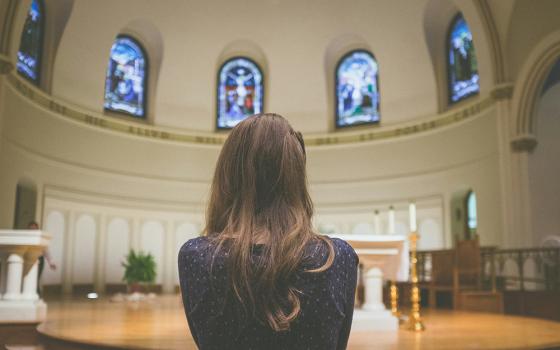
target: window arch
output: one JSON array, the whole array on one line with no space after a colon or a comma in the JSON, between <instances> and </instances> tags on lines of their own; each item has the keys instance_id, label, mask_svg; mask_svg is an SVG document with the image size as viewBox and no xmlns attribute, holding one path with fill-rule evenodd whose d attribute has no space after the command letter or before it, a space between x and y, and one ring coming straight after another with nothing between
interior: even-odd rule
<instances>
[{"instance_id":1,"label":"window arch","mask_svg":"<svg viewBox=\"0 0 560 350\"><path fill-rule=\"evenodd\" d=\"M217 129L229 129L233 127L248 116L263 112L264 88L263 82L264 80L263 74L259 66L252 60L246 57L233 57L224 62L220 68L218 73L217 90Z\"/></svg>"},{"instance_id":2,"label":"window arch","mask_svg":"<svg viewBox=\"0 0 560 350\"><path fill-rule=\"evenodd\" d=\"M379 89L378 66L377 62L374 57L370 52L363 50L356 50L348 53L341 58L336 68L335 86L336 90L336 127L345 127L354 125L376 123L380 122L379 103Z\"/></svg>"},{"instance_id":3,"label":"window arch","mask_svg":"<svg viewBox=\"0 0 560 350\"><path fill-rule=\"evenodd\" d=\"M17 55L17 72L24 77L37 85L40 83L41 65L43 46L45 15L44 3L43 0L32 0L31 4L29 8L21 36L19 49Z\"/></svg>"},{"instance_id":4,"label":"window arch","mask_svg":"<svg viewBox=\"0 0 560 350\"><path fill-rule=\"evenodd\" d=\"M106 74L104 105L105 110L126 114L139 118L145 118L146 114L146 109L148 58L144 49L137 40L129 36L119 35L116 39L111 48L108 67Z\"/></svg>"},{"instance_id":5,"label":"window arch","mask_svg":"<svg viewBox=\"0 0 560 350\"><path fill-rule=\"evenodd\" d=\"M470 234L475 234L477 230L478 225L477 214L477 202L476 195L474 191L469 191L466 198L467 210L467 229Z\"/></svg>"},{"instance_id":6,"label":"window arch","mask_svg":"<svg viewBox=\"0 0 560 350\"><path fill-rule=\"evenodd\" d=\"M448 102L451 104L458 102L470 96L478 94L480 89L479 82L479 76L475 49L471 32L462 14L460 13L455 16L450 25L447 38L447 45L448 91Z\"/></svg>"}]
</instances>

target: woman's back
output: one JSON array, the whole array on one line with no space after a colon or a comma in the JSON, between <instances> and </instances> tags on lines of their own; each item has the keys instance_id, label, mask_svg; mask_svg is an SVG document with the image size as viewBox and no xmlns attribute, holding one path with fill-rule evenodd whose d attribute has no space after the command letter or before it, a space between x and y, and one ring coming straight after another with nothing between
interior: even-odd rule
<instances>
[{"instance_id":1,"label":"woman's back","mask_svg":"<svg viewBox=\"0 0 560 350\"><path fill-rule=\"evenodd\" d=\"M345 349L349 334L352 320L357 273L358 258L352 247L342 240L335 238L331 239L335 254L333 264L323 272L304 272L319 268L325 264L330 250L322 240L310 241L305 248L304 258L297 270L290 278L289 282L298 292L301 305L300 312L287 331L275 332L266 324L247 314L237 300L229 283L229 273L236 266L228 266L227 250L220 249L214 258L216 244L208 237L198 237L185 243L179 252L179 272L184 306L191 332L200 349L204 350L217 349L221 350L232 349L322 349ZM252 256L256 264L263 249L263 245L253 245Z\"/></svg>"}]
</instances>

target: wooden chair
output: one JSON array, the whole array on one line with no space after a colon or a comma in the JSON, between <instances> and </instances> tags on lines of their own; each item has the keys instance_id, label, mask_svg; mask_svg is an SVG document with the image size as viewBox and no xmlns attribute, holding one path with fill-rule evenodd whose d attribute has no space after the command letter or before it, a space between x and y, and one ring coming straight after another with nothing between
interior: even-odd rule
<instances>
[{"instance_id":1,"label":"wooden chair","mask_svg":"<svg viewBox=\"0 0 560 350\"><path fill-rule=\"evenodd\" d=\"M478 238L471 240L458 241L455 249L449 250L436 251L432 253L432 268L431 281L427 286L429 293L429 306L436 307L436 298L437 292L442 291L451 293L453 306L454 309L462 309L474 311L503 312L503 303L501 293L494 291L486 291L482 290L481 270L481 260L480 247Z\"/></svg>"}]
</instances>

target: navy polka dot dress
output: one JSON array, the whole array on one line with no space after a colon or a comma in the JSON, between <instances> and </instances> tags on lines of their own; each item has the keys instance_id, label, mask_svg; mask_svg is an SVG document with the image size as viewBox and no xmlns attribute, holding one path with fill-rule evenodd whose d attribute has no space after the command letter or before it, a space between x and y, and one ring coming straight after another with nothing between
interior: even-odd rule
<instances>
[{"instance_id":1,"label":"navy polka dot dress","mask_svg":"<svg viewBox=\"0 0 560 350\"><path fill-rule=\"evenodd\" d=\"M346 349L352 321L357 274L358 257L352 247L341 239L331 238L335 249L335 258L332 266L324 272L316 273L304 273L303 271L322 266L327 259L328 249L323 242L310 243L306 250L306 257L299 271L293 277L293 285L300 291L301 311L297 318L286 332L275 332L266 325L244 316L231 300L232 291L228 289L227 258L222 251L215 257L211 274L210 269L215 245L206 237L199 237L188 241L180 249L178 262L181 288L184 307L191 333L200 350L225 350L232 349L253 350ZM253 254L259 254L259 245L254 245Z\"/></svg>"}]
</instances>

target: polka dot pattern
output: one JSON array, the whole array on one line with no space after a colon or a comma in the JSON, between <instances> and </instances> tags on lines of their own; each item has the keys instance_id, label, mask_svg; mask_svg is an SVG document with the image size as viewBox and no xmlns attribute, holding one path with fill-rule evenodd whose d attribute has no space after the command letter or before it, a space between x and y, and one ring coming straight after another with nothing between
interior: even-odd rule
<instances>
[{"instance_id":1,"label":"polka dot pattern","mask_svg":"<svg viewBox=\"0 0 560 350\"><path fill-rule=\"evenodd\" d=\"M335 258L332 266L324 272L316 273L307 273L303 271L323 265L327 258L328 249L323 243L313 243L306 247L306 257L292 280L293 285L300 291L301 311L297 318L286 332L276 332L255 320L244 316L227 285L227 254L220 252L216 257L211 268L214 246L205 236L186 241L179 253L179 272L182 296L186 315L193 338L201 350L225 350L229 349L258 350L270 350L315 349L319 350L346 349L352 321L357 274L358 257L352 247L341 239L329 238L333 243L335 250ZM258 254L260 249L253 249L253 254Z\"/></svg>"}]
</instances>

